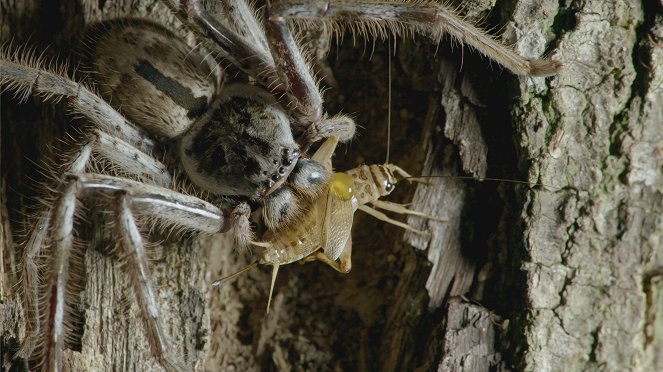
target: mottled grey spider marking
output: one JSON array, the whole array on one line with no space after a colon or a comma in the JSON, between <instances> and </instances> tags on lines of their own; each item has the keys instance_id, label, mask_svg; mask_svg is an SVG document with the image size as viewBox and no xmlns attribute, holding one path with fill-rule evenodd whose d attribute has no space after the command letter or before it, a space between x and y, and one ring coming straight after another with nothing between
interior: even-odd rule
<instances>
[{"instance_id":1,"label":"mottled grey spider marking","mask_svg":"<svg viewBox=\"0 0 663 372\"><path fill-rule=\"evenodd\" d=\"M163 138L174 138L183 134L198 118L204 114L221 87L220 77L217 71L202 57L197 53L192 53L189 47L177 36L162 26L146 20L132 19L105 22L92 25L86 33L86 46L84 50L84 64L91 72L91 77L101 96L131 121L154 135Z\"/></svg>"},{"instance_id":2,"label":"mottled grey spider marking","mask_svg":"<svg viewBox=\"0 0 663 372\"><path fill-rule=\"evenodd\" d=\"M184 168L193 181L212 192L227 195L245 195L257 200L265 197L284 182L299 158L299 147L295 142L292 135L288 116L276 101L260 89L241 84L225 86L222 95L216 103L218 105L207 120L198 121L182 139L181 154Z\"/></svg>"}]
</instances>

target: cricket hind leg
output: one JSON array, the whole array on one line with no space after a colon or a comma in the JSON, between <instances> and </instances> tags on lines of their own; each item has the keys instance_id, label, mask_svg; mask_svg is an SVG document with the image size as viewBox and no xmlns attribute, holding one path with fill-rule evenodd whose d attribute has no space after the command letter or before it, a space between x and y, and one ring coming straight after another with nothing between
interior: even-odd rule
<instances>
[{"instance_id":1,"label":"cricket hind leg","mask_svg":"<svg viewBox=\"0 0 663 372\"><path fill-rule=\"evenodd\" d=\"M361 210L377 219L391 224L412 232L419 235L430 237L430 232L428 232L416 229L403 222L392 219L382 212L375 210L375 209L365 205L360 205L357 209Z\"/></svg>"},{"instance_id":2,"label":"cricket hind leg","mask_svg":"<svg viewBox=\"0 0 663 372\"><path fill-rule=\"evenodd\" d=\"M351 259L352 249L352 237L348 235L348 239L340 256L338 260L333 260L328 257L323 251L319 250L304 258L299 262L303 263L308 262L319 261L326 264L332 268L340 273L345 274L349 273L352 267Z\"/></svg>"},{"instance_id":3,"label":"cricket hind leg","mask_svg":"<svg viewBox=\"0 0 663 372\"><path fill-rule=\"evenodd\" d=\"M448 222L448 220L437 217L420 212L408 209L406 204L402 204L379 200L371 201L371 203L374 207L390 211L396 213L416 216L440 222Z\"/></svg>"}]
</instances>

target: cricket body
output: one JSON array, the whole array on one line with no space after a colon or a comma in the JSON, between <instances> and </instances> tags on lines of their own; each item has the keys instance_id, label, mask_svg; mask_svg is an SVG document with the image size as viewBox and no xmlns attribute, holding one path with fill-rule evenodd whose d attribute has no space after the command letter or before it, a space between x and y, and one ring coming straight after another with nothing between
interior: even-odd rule
<instances>
[{"instance_id":1,"label":"cricket body","mask_svg":"<svg viewBox=\"0 0 663 372\"><path fill-rule=\"evenodd\" d=\"M352 238L351 233L353 217L356 210L361 210L376 218L425 236L426 232L415 229L406 224L388 217L383 213L368 205L398 213L414 215L443 222L440 218L409 210L404 205L378 200L392 193L398 180L396 175L414 181L423 182L419 179L413 178L403 169L393 164L359 166L346 172L337 172L332 174L323 193L309 204L305 212L288 228L268 231L263 237L263 241L251 243L265 248L259 255L258 260L241 271L221 280L232 278L259 264L273 266L272 279L267 307L269 311L275 280L280 266L296 262L321 261L341 273L348 273L351 269ZM312 158L321 162L331 172L331 156L338 140L332 137L324 142Z\"/></svg>"},{"instance_id":2,"label":"cricket body","mask_svg":"<svg viewBox=\"0 0 663 372\"><path fill-rule=\"evenodd\" d=\"M282 229L276 237L269 233L265 238L269 241L269 247L262 253L258 263L276 266L292 263L304 259L305 261L318 260L322 261L341 273L348 273L351 268L351 230L353 214L358 209L364 210L371 209L367 204L378 202L380 198L389 195L395 188L397 181L395 172L406 172L397 166L392 164L363 165L345 172L333 173L326 192L312 205L308 213L305 213L293 229ZM416 212L407 210L402 213L415 214ZM411 230L421 234L426 234L418 230Z\"/></svg>"}]
</instances>

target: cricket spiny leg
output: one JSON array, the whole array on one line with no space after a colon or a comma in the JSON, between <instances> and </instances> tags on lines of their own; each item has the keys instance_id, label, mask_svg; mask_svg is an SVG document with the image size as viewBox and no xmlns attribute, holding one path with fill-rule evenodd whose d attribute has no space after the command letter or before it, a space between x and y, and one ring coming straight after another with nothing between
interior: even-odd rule
<instances>
[{"instance_id":1,"label":"cricket spiny leg","mask_svg":"<svg viewBox=\"0 0 663 372\"><path fill-rule=\"evenodd\" d=\"M374 207L397 213L402 214L412 215L440 222L448 222L447 220L420 212L411 210L405 207L405 205L400 204L387 201L377 200L370 202Z\"/></svg>"},{"instance_id":2,"label":"cricket spiny leg","mask_svg":"<svg viewBox=\"0 0 663 372\"><path fill-rule=\"evenodd\" d=\"M340 273L346 274L350 271L343 271L338 261L333 260L328 257L323 251L317 251L299 261L304 262L308 262L319 261L331 267Z\"/></svg>"},{"instance_id":3,"label":"cricket spiny leg","mask_svg":"<svg viewBox=\"0 0 663 372\"><path fill-rule=\"evenodd\" d=\"M322 251L318 250L310 255L300 260L301 263L317 261L323 262L342 274L346 274L350 272L352 266L351 262L352 244L352 239L351 235L350 235L338 260L339 261L333 260Z\"/></svg>"},{"instance_id":4,"label":"cricket spiny leg","mask_svg":"<svg viewBox=\"0 0 663 372\"><path fill-rule=\"evenodd\" d=\"M365 205L361 205L357 208L363 211L368 214L380 220L394 225L422 236L430 236L431 233L420 230L414 228L405 223L395 220L389 217L385 214L370 207Z\"/></svg>"},{"instance_id":5,"label":"cricket spiny leg","mask_svg":"<svg viewBox=\"0 0 663 372\"><path fill-rule=\"evenodd\" d=\"M341 273L349 273L352 267L351 257L352 253L352 237L350 234L343 251L339 257L339 268Z\"/></svg>"}]
</instances>

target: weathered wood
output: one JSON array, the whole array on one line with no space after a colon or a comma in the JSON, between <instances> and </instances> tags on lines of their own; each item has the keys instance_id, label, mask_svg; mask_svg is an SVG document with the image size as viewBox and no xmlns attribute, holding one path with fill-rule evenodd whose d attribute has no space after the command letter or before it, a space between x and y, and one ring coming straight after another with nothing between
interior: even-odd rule
<instances>
[{"instance_id":1,"label":"weathered wood","mask_svg":"<svg viewBox=\"0 0 663 372\"><path fill-rule=\"evenodd\" d=\"M441 359L437 371L499 371L505 369L501 356L496 350L496 332L495 325L501 320L485 308L465 302L457 298L451 298L446 305L447 315L444 325L444 345Z\"/></svg>"}]
</instances>

